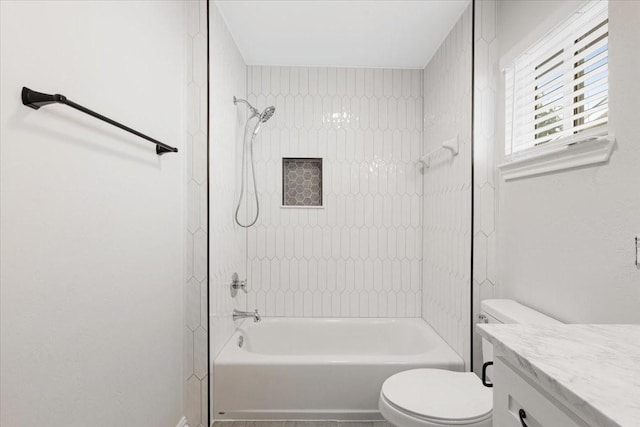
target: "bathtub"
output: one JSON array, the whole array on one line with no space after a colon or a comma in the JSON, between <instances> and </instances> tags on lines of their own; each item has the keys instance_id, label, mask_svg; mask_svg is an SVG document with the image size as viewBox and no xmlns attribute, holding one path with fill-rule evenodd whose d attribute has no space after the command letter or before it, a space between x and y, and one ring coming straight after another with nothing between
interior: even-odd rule
<instances>
[{"instance_id":1,"label":"bathtub","mask_svg":"<svg viewBox=\"0 0 640 427\"><path fill-rule=\"evenodd\" d=\"M257 420L262 419L301 419L372 420L382 419L377 407L380 388L388 376L408 369L427 367L460 371L464 369L463 361L423 319L336 319L314 318L265 318L259 324L246 319L220 353L214 363L214 418L219 419Z\"/></svg>"}]
</instances>

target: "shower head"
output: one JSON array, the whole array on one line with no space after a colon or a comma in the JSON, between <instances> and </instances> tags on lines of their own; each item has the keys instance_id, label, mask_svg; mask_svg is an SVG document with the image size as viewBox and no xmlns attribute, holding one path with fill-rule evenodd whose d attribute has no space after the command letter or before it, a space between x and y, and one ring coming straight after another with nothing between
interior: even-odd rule
<instances>
[{"instance_id":1,"label":"shower head","mask_svg":"<svg viewBox=\"0 0 640 427\"><path fill-rule=\"evenodd\" d=\"M259 118L255 128L254 127L253 135L256 136L262 124L266 122L272 117L275 112L275 107L273 106L268 106L260 115L259 113Z\"/></svg>"},{"instance_id":2,"label":"shower head","mask_svg":"<svg viewBox=\"0 0 640 427\"><path fill-rule=\"evenodd\" d=\"M267 121L272 117L275 112L275 107L273 106L269 106L260 114L259 121L263 123Z\"/></svg>"},{"instance_id":3,"label":"shower head","mask_svg":"<svg viewBox=\"0 0 640 427\"><path fill-rule=\"evenodd\" d=\"M262 113L254 107L247 101L243 99L237 99L234 95L233 100L234 104L243 103L247 105L250 110L252 114L249 118L258 117L258 121L254 129L253 133L254 137L258 132L262 124L269 120L275 112L275 107L271 106L267 107Z\"/></svg>"}]
</instances>

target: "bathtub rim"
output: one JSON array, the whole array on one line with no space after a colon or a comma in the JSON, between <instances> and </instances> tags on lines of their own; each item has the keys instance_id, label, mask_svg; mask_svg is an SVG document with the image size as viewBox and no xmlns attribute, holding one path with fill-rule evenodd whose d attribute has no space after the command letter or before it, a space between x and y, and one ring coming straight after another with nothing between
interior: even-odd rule
<instances>
[{"instance_id":1,"label":"bathtub rim","mask_svg":"<svg viewBox=\"0 0 640 427\"><path fill-rule=\"evenodd\" d=\"M317 355L311 354L298 355L251 352L241 348L237 345L239 338L244 332L246 328L253 326L249 319L243 319L217 356L212 362L212 368L223 365L271 365L282 366L286 365L303 366L323 365L327 364L338 365L398 365L420 363L426 360L453 367L460 372L465 370L464 360L435 330L428 322L421 318L383 318L379 317L363 318L315 317L263 317L264 322L287 322L291 321L314 322L350 322L367 323L382 322L407 323L420 328L439 344L433 349L425 352L412 354L368 354L364 355L354 354L323 354Z\"/></svg>"}]
</instances>

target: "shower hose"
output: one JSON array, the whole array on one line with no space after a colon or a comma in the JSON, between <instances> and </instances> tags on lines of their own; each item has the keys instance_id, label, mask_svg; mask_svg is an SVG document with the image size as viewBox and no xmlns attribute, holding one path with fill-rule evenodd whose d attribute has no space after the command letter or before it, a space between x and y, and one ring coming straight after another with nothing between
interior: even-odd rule
<instances>
[{"instance_id":1,"label":"shower hose","mask_svg":"<svg viewBox=\"0 0 640 427\"><path fill-rule=\"evenodd\" d=\"M251 171L256 207L256 211L255 216L251 222L247 224L241 223L239 219L239 213L246 186L246 164L247 146L246 148L247 140L247 134L249 127L250 120L246 121L243 138L242 155L241 178L241 186L240 193L235 213L235 220L238 225L244 228L248 228L254 225L257 221L260 212L259 201L255 171L253 149L253 142L257 132L252 132L249 144L249 157L251 165Z\"/></svg>"}]
</instances>

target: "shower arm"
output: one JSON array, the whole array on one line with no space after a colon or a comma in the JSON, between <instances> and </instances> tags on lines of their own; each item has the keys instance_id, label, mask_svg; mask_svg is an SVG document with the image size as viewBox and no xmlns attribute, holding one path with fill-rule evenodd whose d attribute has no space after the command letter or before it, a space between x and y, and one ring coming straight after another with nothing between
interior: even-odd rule
<instances>
[{"instance_id":1,"label":"shower arm","mask_svg":"<svg viewBox=\"0 0 640 427\"><path fill-rule=\"evenodd\" d=\"M237 99L234 95L233 100L234 104L241 103L242 103L246 104L251 111L253 115L249 118L257 117L261 116L260 115L260 112L247 101L243 99Z\"/></svg>"},{"instance_id":2,"label":"shower arm","mask_svg":"<svg viewBox=\"0 0 640 427\"><path fill-rule=\"evenodd\" d=\"M170 146L109 118L67 99L64 95L56 94L53 95L37 92L23 86L22 93L22 101L24 105L37 110L43 106L55 103L63 104L110 124L123 130L156 144L156 154L161 155L168 152L178 152L178 149Z\"/></svg>"}]
</instances>

